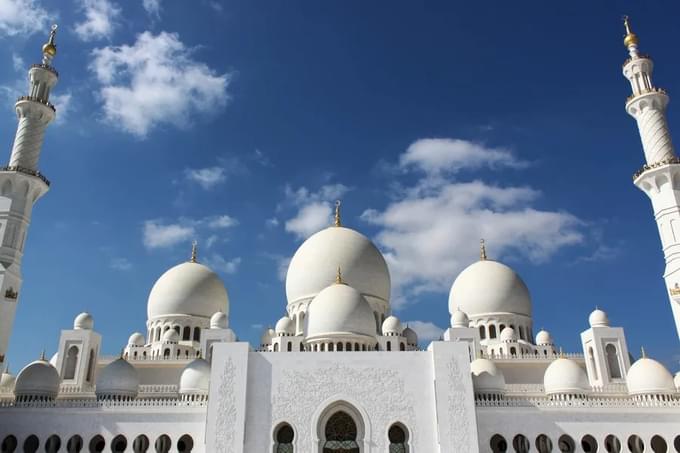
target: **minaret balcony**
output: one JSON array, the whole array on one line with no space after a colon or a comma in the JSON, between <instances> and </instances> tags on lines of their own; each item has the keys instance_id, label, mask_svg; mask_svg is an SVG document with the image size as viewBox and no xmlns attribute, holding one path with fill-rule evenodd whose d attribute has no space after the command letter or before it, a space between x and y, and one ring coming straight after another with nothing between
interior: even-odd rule
<instances>
[{"instance_id":1,"label":"minaret balcony","mask_svg":"<svg viewBox=\"0 0 680 453\"><path fill-rule=\"evenodd\" d=\"M43 69L49 71L58 77L59 76L58 72L55 68L51 66L46 64L39 63L37 64L32 64L30 69L34 68Z\"/></svg>"},{"instance_id":2,"label":"minaret balcony","mask_svg":"<svg viewBox=\"0 0 680 453\"><path fill-rule=\"evenodd\" d=\"M16 172L24 174L38 178L49 187L50 186L50 182L41 172L37 170L33 170L29 168L18 166L0 166L0 172Z\"/></svg>"},{"instance_id":3,"label":"minaret balcony","mask_svg":"<svg viewBox=\"0 0 680 453\"><path fill-rule=\"evenodd\" d=\"M17 103L23 101L31 101L39 103L46 106L52 110L52 111L56 112L56 109L54 105L48 101L34 96L21 96L17 99Z\"/></svg>"},{"instance_id":4,"label":"minaret balcony","mask_svg":"<svg viewBox=\"0 0 680 453\"><path fill-rule=\"evenodd\" d=\"M651 60L651 58L649 55L643 54L637 54L639 55L635 57L631 57L627 59L626 59L622 65L622 67L624 67L633 61L642 59Z\"/></svg>"},{"instance_id":5,"label":"minaret balcony","mask_svg":"<svg viewBox=\"0 0 680 453\"><path fill-rule=\"evenodd\" d=\"M626 100L626 104L630 103L632 101L638 97L650 94L662 94L667 96L667 91L661 88L651 87L653 88L647 88L638 93L634 93L627 98Z\"/></svg>"}]
</instances>

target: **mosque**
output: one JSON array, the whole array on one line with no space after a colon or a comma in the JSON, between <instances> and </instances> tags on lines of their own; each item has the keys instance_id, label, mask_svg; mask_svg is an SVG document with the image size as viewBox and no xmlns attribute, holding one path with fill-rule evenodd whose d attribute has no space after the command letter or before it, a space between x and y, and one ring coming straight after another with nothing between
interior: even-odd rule
<instances>
[{"instance_id":1,"label":"mosque","mask_svg":"<svg viewBox=\"0 0 680 453\"><path fill-rule=\"evenodd\" d=\"M264 332L256 348L240 340L229 326L230 301L223 281L193 252L189 260L166 271L154 284L148 298L146 332L131 334L119 357L105 356L93 316L85 312L75 317L72 328L62 329L56 354L49 362L44 356L22 368L16 376L5 370L0 379L0 453L35 452L355 453L600 452L680 452L680 374L674 376L659 362L644 355L635 360L628 350L624 331L599 308L591 313L581 333L582 352L563 352L545 329L534 334L531 293L519 275L507 265L489 258L483 243L479 259L453 278L448 303L451 322L442 339L421 350L416 333L390 313L390 274L383 255L364 234L342 225L338 206L334 224L308 238L293 255L286 276L287 314ZM30 94L17 100L18 129L8 165L0 169L0 370L3 362L21 290L21 261L33 205L49 188L49 181L37 170L45 129L56 113L48 98L59 77L51 62L57 53L54 28L43 49L43 61L29 68ZM664 279L676 324L680 330L680 161L674 152L665 116L668 95L652 83L652 59L638 51L638 39L626 21L625 45L630 53L622 68L633 89L625 109L637 122L647 163L632 180L651 200L667 264Z\"/></svg>"}]
</instances>

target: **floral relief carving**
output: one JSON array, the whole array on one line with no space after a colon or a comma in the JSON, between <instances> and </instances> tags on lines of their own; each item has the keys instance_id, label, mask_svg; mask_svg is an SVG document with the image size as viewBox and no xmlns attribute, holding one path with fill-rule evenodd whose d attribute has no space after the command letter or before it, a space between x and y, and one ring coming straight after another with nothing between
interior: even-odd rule
<instances>
[{"instance_id":1,"label":"floral relief carving","mask_svg":"<svg viewBox=\"0 0 680 453\"><path fill-rule=\"evenodd\" d=\"M454 355L447 365L448 389L448 396L449 438L452 446L456 446L459 452L469 451L470 444L477 441L470 438L470 433L471 429L470 422L471 418L476 416L474 413L470 413L466 401L468 389L465 388L464 380L466 377L461 369L458 359Z\"/></svg>"},{"instance_id":2,"label":"floral relief carving","mask_svg":"<svg viewBox=\"0 0 680 453\"><path fill-rule=\"evenodd\" d=\"M218 405L215 429L215 449L217 453L229 453L237 450L234 448L235 434L234 430L237 418L237 413L235 393L235 380L236 370L232 358L229 358L226 362L224 369L220 378L220 383L218 389Z\"/></svg>"}]
</instances>

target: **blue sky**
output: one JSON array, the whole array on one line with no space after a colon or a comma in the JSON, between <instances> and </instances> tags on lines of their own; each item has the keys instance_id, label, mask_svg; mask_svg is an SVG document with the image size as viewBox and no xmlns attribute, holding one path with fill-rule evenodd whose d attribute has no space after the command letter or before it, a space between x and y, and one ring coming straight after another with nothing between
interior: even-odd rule
<instances>
[{"instance_id":1,"label":"blue sky","mask_svg":"<svg viewBox=\"0 0 680 453\"><path fill-rule=\"evenodd\" d=\"M630 14L643 51L654 56L656 85L680 94L677 23L680 5L618 2L426 2L269 2L64 0L0 0L0 95L0 138L8 157L17 123L12 110L15 96L24 92L26 65L37 62L50 22L59 22L57 66L61 78L54 92L60 120L48 130L39 168L53 181L50 191L35 207L24 259L24 283L9 352L13 369L36 357L43 348L54 354L60 329L70 328L74 316L83 310L93 313L105 353L116 354L133 331L145 331L146 299L151 286L164 270L189 257L191 239L199 240L201 258L223 276L231 298L231 325L241 338L255 343L264 325L273 324L285 312L284 265L304 237L329 222L332 200L342 197L344 223L372 237L390 261L396 315L430 337L448 324L447 290L460 270L477 258L479 236L486 237L489 255L512 265L523 277L533 294L535 330L545 326L565 350L578 351L589 313L596 305L606 310L613 324L625 327L630 351L637 356L640 346L675 370L680 350L661 276L664 264L649 201L631 182L631 174L644 163L636 125L623 109L630 87L619 71L625 57L621 14ZM680 135L677 101L669 105L670 129Z\"/></svg>"}]
</instances>

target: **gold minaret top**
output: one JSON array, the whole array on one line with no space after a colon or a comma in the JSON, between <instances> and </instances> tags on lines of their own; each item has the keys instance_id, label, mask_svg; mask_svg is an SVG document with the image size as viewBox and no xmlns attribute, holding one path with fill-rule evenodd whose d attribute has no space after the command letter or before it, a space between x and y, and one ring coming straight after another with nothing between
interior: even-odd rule
<instances>
[{"instance_id":1,"label":"gold minaret top","mask_svg":"<svg viewBox=\"0 0 680 453\"><path fill-rule=\"evenodd\" d=\"M51 59L56 55L57 51L55 41L55 37L58 26L56 24L52 25L48 40L42 47L43 54Z\"/></svg>"},{"instance_id":2,"label":"gold minaret top","mask_svg":"<svg viewBox=\"0 0 680 453\"><path fill-rule=\"evenodd\" d=\"M638 38L636 34L632 32L630 24L629 16L623 16L624 27L626 31L626 35L624 39L624 45L627 47L638 44Z\"/></svg>"},{"instance_id":3,"label":"gold minaret top","mask_svg":"<svg viewBox=\"0 0 680 453\"><path fill-rule=\"evenodd\" d=\"M487 260L487 255L485 245L485 241L484 239L480 239L480 260L483 261Z\"/></svg>"},{"instance_id":4,"label":"gold minaret top","mask_svg":"<svg viewBox=\"0 0 680 453\"><path fill-rule=\"evenodd\" d=\"M195 239L192 243L192 248L190 262L195 263L197 263L197 242Z\"/></svg>"},{"instance_id":5,"label":"gold minaret top","mask_svg":"<svg viewBox=\"0 0 680 453\"><path fill-rule=\"evenodd\" d=\"M340 200L336 200L335 204L334 225L334 226L338 227L342 226L341 221L341 214L340 210L341 206L341 202Z\"/></svg>"}]
</instances>

